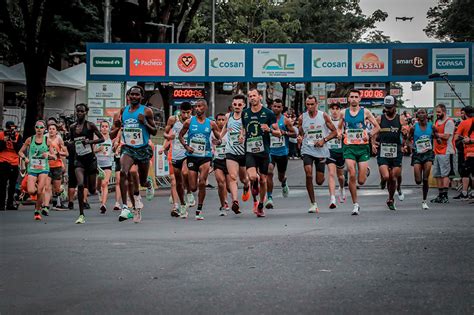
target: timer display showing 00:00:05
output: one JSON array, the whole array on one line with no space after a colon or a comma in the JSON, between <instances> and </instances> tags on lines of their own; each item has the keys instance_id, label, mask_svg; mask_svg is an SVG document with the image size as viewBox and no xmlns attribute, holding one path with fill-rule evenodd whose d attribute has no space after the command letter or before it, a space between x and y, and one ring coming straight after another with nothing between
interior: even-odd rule
<instances>
[{"instance_id":1,"label":"timer display showing 00:00:05","mask_svg":"<svg viewBox=\"0 0 474 315\"><path fill-rule=\"evenodd\" d=\"M175 89L173 92L173 97L176 98L196 98L200 99L205 97L204 92L204 90L198 89Z\"/></svg>"},{"instance_id":2,"label":"timer display showing 00:00:05","mask_svg":"<svg viewBox=\"0 0 474 315\"><path fill-rule=\"evenodd\" d=\"M384 98L386 95L386 91L384 90L360 90L361 94L361 98Z\"/></svg>"}]
</instances>

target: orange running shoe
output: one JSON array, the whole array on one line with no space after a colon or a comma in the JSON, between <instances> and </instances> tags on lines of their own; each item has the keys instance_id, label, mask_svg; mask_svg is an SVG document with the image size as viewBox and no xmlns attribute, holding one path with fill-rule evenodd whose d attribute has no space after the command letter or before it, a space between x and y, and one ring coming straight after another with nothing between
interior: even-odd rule
<instances>
[{"instance_id":1,"label":"orange running shoe","mask_svg":"<svg viewBox=\"0 0 474 315\"><path fill-rule=\"evenodd\" d=\"M250 197L250 191L249 186L245 187L245 185L243 189L242 197L241 197L244 202L248 201Z\"/></svg>"},{"instance_id":2,"label":"orange running shoe","mask_svg":"<svg viewBox=\"0 0 474 315\"><path fill-rule=\"evenodd\" d=\"M34 216L34 220L38 221L42 220L41 214L39 212L35 212Z\"/></svg>"}]
</instances>

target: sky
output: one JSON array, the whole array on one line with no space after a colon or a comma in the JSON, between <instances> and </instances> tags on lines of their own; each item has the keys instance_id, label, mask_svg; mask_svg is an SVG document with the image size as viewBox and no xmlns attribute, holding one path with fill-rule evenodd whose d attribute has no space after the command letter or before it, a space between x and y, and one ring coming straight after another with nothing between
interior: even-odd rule
<instances>
[{"instance_id":1,"label":"sky","mask_svg":"<svg viewBox=\"0 0 474 315\"><path fill-rule=\"evenodd\" d=\"M397 40L404 43L411 42L438 42L437 39L427 37L423 30L427 26L428 22L426 14L429 9L437 4L438 0L360 0L360 5L364 14L369 15L376 10L380 9L388 13L388 17L385 21L376 24L377 29L382 30L385 34L390 36L391 40ZM405 105L409 107L418 106L416 107L427 106L432 106L433 102L433 83L428 83L423 86L421 91L411 92L410 83L403 83ZM410 17L414 17L412 22L406 21L395 21L396 16L401 17L405 16Z\"/></svg>"}]
</instances>

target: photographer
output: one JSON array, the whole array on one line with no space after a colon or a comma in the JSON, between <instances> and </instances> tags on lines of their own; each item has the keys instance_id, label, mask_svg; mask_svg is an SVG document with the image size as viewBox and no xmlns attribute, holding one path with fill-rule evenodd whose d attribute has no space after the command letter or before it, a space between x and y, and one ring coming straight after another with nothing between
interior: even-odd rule
<instances>
[{"instance_id":1,"label":"photographer","mask_svg":"<svg viewBox=\"0 0 474 315\"><path fill-rule=\"evenodd\" d=\"M0 132L0 174L3 174L0 177L0 210L5 210L5 200L6 202L6 210L17 210L18 206L14 202L14 194L16 186L16 182L19 174L19 159L18 152L22 146L22 136L17 132L15 123L12 121L7 121L5 130ZM7 190L7 182L8 184L8 198L6 198Z\"/></svg>"}]
</instances>

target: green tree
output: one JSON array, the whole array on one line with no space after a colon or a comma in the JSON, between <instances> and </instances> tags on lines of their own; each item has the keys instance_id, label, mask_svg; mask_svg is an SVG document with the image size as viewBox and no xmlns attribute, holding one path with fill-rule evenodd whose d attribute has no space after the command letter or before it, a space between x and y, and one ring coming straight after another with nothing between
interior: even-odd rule
<instances>
[{"instance_id":1,"label":"green tree","mask_svg":"<svg viewBox=\"0 0 474 315\"><path fill-rule=\"evenodd\" d=\"M424 30L428 36L444 41L465 42L474 41L474 25L472 22L472 18L474 14L474 6L472 1L462 0L457 1L439 0L437 5L428 9L427 16L429 22L427 26Z\"/></svg>"},{"instance_id":2,"label":"green tree","mask_svg":"<svg viewBox=\"0 0 474 315\"><path fill-rule=\"evenodd\" d=\"M6 40L4 44L0 46L1 52L10 62L23 62L25 69L27 97L26 107L26 116L24 130L26 136L33 135L35 121L43 117L47 68L50 63L52 56L65 56L69 52L85 49L85 41L96 41L100 39L102 31L99 17L101 8L95 1L83 0L71 0L67 1L53 0L24 0L14 1L0 0L0 26L3 31L3 36Z\"/></svg>"}]
</instances>

